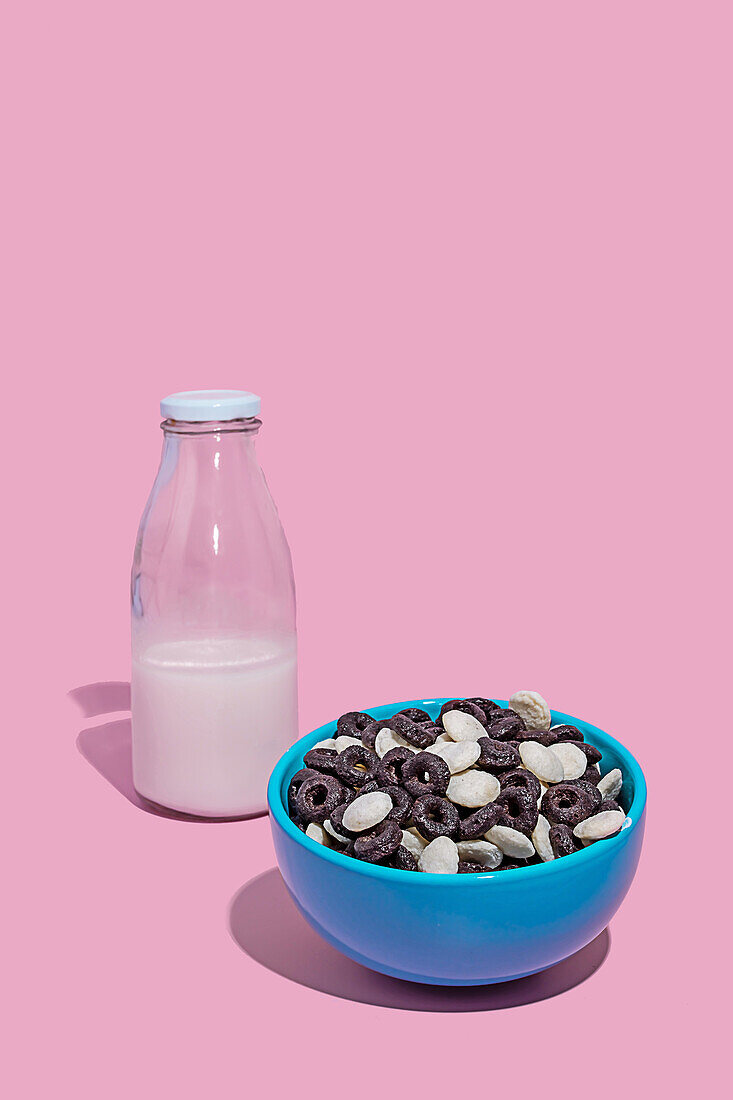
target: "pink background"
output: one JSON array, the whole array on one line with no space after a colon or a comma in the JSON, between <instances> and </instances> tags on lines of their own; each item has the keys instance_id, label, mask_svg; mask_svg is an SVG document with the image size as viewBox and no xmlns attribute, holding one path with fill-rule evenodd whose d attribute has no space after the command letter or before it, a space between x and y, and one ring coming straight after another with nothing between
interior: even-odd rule
<instances>
[{"instance_id":1,"label":"pink background","mask_svg":"<svg viewBox=\"0 0 733 1100\"><path fill-rule=\"evenodd\" d=\"M715 1029L727 996L720 969L726 911L709 883L730 865L727 787L715 789L714 768L727 766L730 710L727 604L731 326L730 4L726 3L322 3L24 2L4 6L0 38L3 117L3 360L6 365L4 602L7 653L3 757L5 936L12 1096L237 1096L276 1081L295 1096L476 1095L619 1097L652 1086L666 1096L710 1085L723 1060ZM424 694L504 694L528 686L625 740L646 768L651 792L647 842L635 885L604 939L577 965L520 990L419 991L368 974L321 945L294 914L274 872L268 822L200 825L151 816L123 795L128 733L124 687L66 695L83 684L128 680L128 576L136 527L160 454L157 402L168 391L203 386L249 387L264 396L260 455L290 539L298 583L302 732L348 709Z\"/></svg>"}]
</instances>

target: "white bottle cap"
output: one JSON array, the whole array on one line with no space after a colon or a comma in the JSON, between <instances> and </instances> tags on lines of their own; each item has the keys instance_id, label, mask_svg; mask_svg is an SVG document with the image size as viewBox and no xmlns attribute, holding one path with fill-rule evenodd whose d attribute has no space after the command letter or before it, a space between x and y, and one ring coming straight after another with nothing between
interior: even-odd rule
<instances>
[{"instance_id":1,"label":"white bottle cap","mask_svg":"<svg viewBox=\"0 0 733 1100\"><path fill-rule=\"evenodd\" d=\"M172 394L163 399L160 404L160 411L163 418L194 422L215 421L224 421L243 418L252 418L259 414L261 406L261 398L252 392L237 390L195 390Z\"/></svg>"}]
</instances>

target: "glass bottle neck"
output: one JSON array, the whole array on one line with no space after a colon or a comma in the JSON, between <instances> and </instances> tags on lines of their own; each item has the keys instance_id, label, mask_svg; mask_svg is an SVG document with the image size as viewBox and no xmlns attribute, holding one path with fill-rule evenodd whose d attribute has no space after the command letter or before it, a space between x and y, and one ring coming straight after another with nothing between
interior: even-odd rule
<instances>
[{"instance_id":1,"label":"glass bottle neck","mask_svg":"<svg viewBox=\"0 0 733 1100\"><path fill-rule=\"evenodd\" d=\"M175 471L179 492L187 486L198 493L206 485L206 492L214 496L242 490L242 479L254 475L246 473L247 469L259 470L255 454L255 445L261 423L257 418L221 421L189 422L169 419L162 422L163 438L163 449L161 461L161 476L167 482Z\"/></svg>"},{"instance_id":2,"label":"glass bottle neck","mask_svg":"<svg viewBox=\"0 0 733 1100\"><path fill-rule=\"evenodd\" d=\"M230 435L235 434L257 435L262 422L259 418L248 418L223 421L213 421L197 422L167 419L160 423L165 436L189 437Z\"/></svg>"}]
</instances>

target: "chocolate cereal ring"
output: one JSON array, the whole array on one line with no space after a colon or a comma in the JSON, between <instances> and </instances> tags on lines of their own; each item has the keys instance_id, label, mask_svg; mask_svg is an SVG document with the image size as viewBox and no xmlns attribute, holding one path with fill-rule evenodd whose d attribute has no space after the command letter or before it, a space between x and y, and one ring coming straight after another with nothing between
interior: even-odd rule
<instances>
[{"instance_id":1,"label":"chocolate cereal ring","mask_svg":"<svg viewBox=\"0 0 733 1100\"><path fill-rule=\"evenodd\" d=\"M454 699L445 703L441 708L438 719L438 724L441 724L444 714L453 710L459 710L472 716L484 726L488 724L487 716L484 710L475 703L467 699Z\"/></svg>"},{"instance_id":2,"label":"chocolate cereal ring","mask_svg":"<svg viewBox=\"0 0 733 1100\"><path fill-rule=\"evenodd\" d=\"M313 776L317 776L319 774L313 769L305 767L295 773L292 778L288 787L287 794L287 800L290 811L295 813L295 802L297 793L300 787L305 780Z\"/></svg>"},{"instance_id":3,"label":"chocolate cereal ring","mask_svg":"<svg viewBox=\"0 0 733 1100\"><path fill-rule=\"evenodd\" d=\"M296 795L296 809L299 816L305 822L322 824L345 799L345 790L335 777L324 774L319 774L305 779L301 784Z\"/></svg>"},{"instance_id":4,"label":"chocolate cereal ring","mask_svg":"<svg viewBox=\"0 0 733 1100\"><path fill-rule=\"evenodd\" d=\"M383 724L373 718L371 723L361 731L360 736L362 743L368 748L374 750L375 746L376 737Z\"/></svg>"},{"instance_id":5,"label":"chocolate cereal ring","mask_svg":"<svg viewBox=\"0 0 733 1100\"><path fill-rule=\"evenodd\" d=\"M551 732L556 735L556 741L573 741L584 742L584 735L577 727L566 724L551 727Z\"/></svg>"},{"instance_id":6,"label":"chocolate cereal ring","mask_svg":"<svg viewBox=\"0 0 733 1100\"><path fill-rule=\"evenodd\" d=\"M581 790L585 791L590 798L593 808L592 812L596 813L603 799L603 796L595 783L588 782L582 779L573 781L573 785L580 787Z\"/></svg>"},{"instance_id":7,"label":"chocolate cereal ring","mask_svg":"<svg viewBox=\"0 0 733 1100\"><path fill-rule=\"evenodd\" d=\"M501 708L498 704L491 700L479 697L472 697L465 700L483 710L487 720L486 725L491 721L492 716L496 715L501 712Z\"/></svg>"},{"instance_id":8,"label":"chocolate cereal ring","mask_svg":"<svg viewBox=\"0 0 733 1100\"><path fill-rule=\"evenodd\" d=\"M412 871L418 871L418 865L415 856L401 843L389 861L388 865L396 869Z\"/></svg>"},{"instance_id":9,"label":"chocolate cereal ring","mask_svg":"<svg viewBox=\"0 0 733 1100\"><path fill-rule=\"evenodd\" d=\"M341 753L337 757L335 768L336 774L341 781L349 786L362 788L365 784L375 779L376 774L380 761L377 754L363 745L350 745Z\"/></svg>"},{"instance_id":10,"label":"chocolate cereal ring","mask_svg":"<svg viewBox=\"0 0 733 1100\"><path fill-rule=\"evenodd\" d=\"M511 786L501 791L495 800L495 804L500 806L502 811L501 824L530 836L537 824L539 813L536 798L529 789L518 786Z\"/></svg>"},{"instance_id":11,"label":"chocolate cereal ring","mask_svg":"<svg viewBox=\"0 0 733 1100\"><path fill-rule=\"evenodd\" d=\"M420 723L421 727L431 736L431 744L434 744L438 737L445 734L445 730L443 726L439 726L432 721L427 723Z\"/></svg>"},{"instance_id":12,"label":"chocolate cereal ring","mask_svg":"<svg viewBox=\"0 0 733 1100\"><path fill-rule=\"evenodd\" d=\"M475 874L483 872L484 868L481 864L471 861L459 861L458 866L458 874Z\"/></svg>"},{"instance_id":13,"label":"chocolate cereal ring","mask_svg":"<svg viewBox=\"0 0 733 1100\"><path fill-rule=\"evenodd\" d=\"M335 749L315 748L304 754L304 764L309 768L325 774L336 775L336 763L339 755Z\"/></svg>"},{"instance_id":14,"label":"chocolate cereal ring","mask_svg":"<svg viewBox=\"0 0 733 1100\"><path fill-rule=\"evenodd\" d=\"M459 827L459 840L474 840L483 837L485 833L499 823L502 817L502 807L494 801L482 807L460 820Z\"/></svg>"},{"instance_id":15,"label":"chocolate cereal ring","mask_svg":"<svg viewBox=\"0 0 733 1100\"><path fill-rule=\"evenodd\" d=\"M503 773L498 776L502 790L510 788L522 788L532 795L536 803L541 794L542 790L540 782L533 773L522 767L519 767Z\"/></svg>"},{"instance_id":16,"label":"chocolate cereal ring","mask_svg":"<svg viewBox=\"0 0 733 1100\"><path fill-rule=\"evenodd\" d=\"M428 794L444 795L447 789L451 774L447 763L440 757L433 753L420 752L414 755L402 765L402 786L415 798Z\"/></svg>"},{"instance_id":17,"label":"chocolate cereal ring","mask_svg":"<svg viewBox=\"0 0 733 1100\"><path fill-rule=\"evenodd\" d=\"M572 831L567 825L561 824L556 824L551 826L549 833L549 841L555 858L560 858L564 856L570 855L579 850L582 846L574 837Z\"/></svg>"},{"instance_id":18,"label":"chocolate cereal ring","mask_svg":"<svg viewBox=\"0 0 733 1100\"><path fill-rule=\"evenodd\" d=\"M506 741L511 740L514 734L519 733L525 730L525 724L521 717L513 711L509 710L502 710L499 712L495 712L491 719L487 728L487 734L491 739Z\"/></svg>"},{"instance_id":19,"label":"chocolate cereal ring","mask_svg":"<svg viewBox=\"0 0 733 1100\"><path fill-rule=\"evenodd\" d=\"M418 724L433 724L429 714L424 710L420 708L405 708L397 713Z\"/></svg>"},{"instance_id":20,"label":"chocolate cereal ring","mask_svg":"<svg viewBox=\"0 0 733 1100\"><path fill-rule=\"evenodd\" d=\"M394 821L384 820L373 829L366 833L360 833L354 842L353 853L355 857L363 861L374 863L380 862L387 859L394 854L401 845L402 835L402 830Z\"/></svg>"},{"instance_id":21,"label":"chocolate cereal ring","mask_svg":"<svg viewBox=\"0 0 733 1100\"><path fill-rule=\"evenodd\" d=\"M338 718L336 726L336 736L344 735L350 736L360 739L364 730L365 730L374 722L374 718L366 712L347 712Z\"/></svg>"},{"instance_id":22,"label":"chocolate cereal ring","mask_svg":"<svg viewBox=\"0 0 733 1100\"><path fill-rule=\"evenodd\" d=\"M541 812L552 824L568 826L572 828L594 812L594 801L590 794L582 787L575 783L569 783L561 782L548 789L544 794L541 801Z\"/></svg>"},{"instance_id":23,"label":"chocolate cereal ring","mask_svg":"<svg viewBox=\"0 0 733 1100\"><path fill-rule=\"evenodd\" d=\"M477 743L480 749L480 755L476 763L477 768L495 773L499 769L518 768L522 762L517 749L509 743L486 737L479 737Z\"/></svg>"},{"instance_id":24,"label":"chocolate cereal ring","mask_svg":"<svg viewBox=\"0 0 733 1100\"><path fill-rule=\"evenodd\" d=\"M439 731L430 724L414 722L404 714L397 714L386 723L391 730L410 744L418 748L423 749L432 744L435 740Z\"/></svg>"},{"instance_id":25,"label":"chocolate cereal ring","mask_svg":"<svg viewBox=\"0 0 733 1100\"><path fill-rule=\"evenodd\" d=\"M597 766L589 764L586 770L580 778L580 780L596 785L600 782L600 772Z\"/></svg>"},{"instance_id":26,"label":"chocolate cereal ring","mask_svg":"<svg viewBox=\"0 0 733 1100\"><path fill-rule=\"evenodd\" d=\"M526 741L535 741L549 748L553 744L557 743L557 739L552 731L528 730L524 730L513 733L512 742L518 745Z\"/></svg>"},{"instance_id":27,"label":"chocolate cereal ring","mask_svg":"<svg viewBox=\"0 0 733 1100\"><path fill-rule=\"evenodd\" d=\"M376 778L381 786L400 784L402 780L402 770L404 763L415 755L410 748L399 746L388 751L381 759L376 771Z\"/></svg>"},{"instance_id":28,"label":"chocolate cereal ring","mask_svg":"<svg viewBox=\"0 0 733 1100\"><path fill-rule=\"evenodd\" d=\"M440 836L447 836L454 839L458 836L460 820L456 807L445 798L432 794L426 794L416 799L413 808L413 819L420 834L430 842Z\"/></svg>"}]
</instances>

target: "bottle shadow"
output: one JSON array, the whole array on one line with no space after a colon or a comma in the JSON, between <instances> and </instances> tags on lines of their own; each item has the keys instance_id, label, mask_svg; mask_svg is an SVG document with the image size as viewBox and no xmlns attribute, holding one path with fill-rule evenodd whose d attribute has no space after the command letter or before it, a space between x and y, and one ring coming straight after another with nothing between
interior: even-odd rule
<instances>
[{"instance_id":1,"label":"bottle shadow","mask_svg":"<svg viewBox=\"0 0 733 1100\"><path fill-rule=\"evenodd\" d=\"M117 712L129 712L131 704L131 690L129 682L115 681L89 683L72 689L68 692L68 696L82 712L85 717L91 717L111 714Z\"/></svg>"},{"instance_id":2,"label":"bottle shadow","mask_svg":"<svg viewBox=\"0 0 733 1100\"><path fill-rule=\"evenodd\" d=\"M84 728L79 732L76 742L80 754L104 779L135 807L154 816L202 824L216 824L228 819L197 817L174 811L147 801L138 794L134 787L132 763L131 720L127 717L105 722L100 725ZM130 710L130 682L109 681L83 685L69 691L68 695L87 718Z\"/></svg>"},{"instance_id":3,"label":"bottle shadow","mask_svg":"<svg viewBox=\"0 0 733 1100\"><path fill-rule=\"evenodd\" d=\"M578 985L597 971L606 959L610 946L610 933L606 928L589 944L571 957L540 973L513 981L487 986L457 987L424 985L394 978L371 971L343 955L323 940L297 911L277 868L271 868L245 884L231 900L229 915L230 932L237 945L254 961L291 981L339 998L390 1008L429 1012L455 1012L488 1011L516 1007L553 997Z\"/></svg>"}]
</instances>

